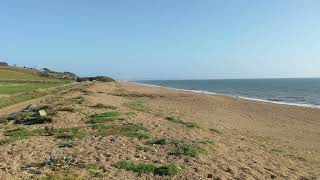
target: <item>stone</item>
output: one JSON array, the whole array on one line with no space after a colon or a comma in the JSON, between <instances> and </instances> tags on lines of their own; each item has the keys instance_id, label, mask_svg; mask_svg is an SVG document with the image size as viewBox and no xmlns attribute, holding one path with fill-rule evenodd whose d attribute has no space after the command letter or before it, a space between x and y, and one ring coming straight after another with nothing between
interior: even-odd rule
<instances>
[{"instance_id":1,"label":"stone","mask_svg":"<svg viewBox=\"0 0 320 180\"><path fill-rule=\"evenodd\" d=\"M213 178L213 174L208 174L207 178Z\"/></svg>"},{"instance_id":2,"label":"stone","mask_svg":"<svg viewBox=\"0 0 320 180\"><path fill-rule=\"evenodd\" d=\"M42 110L38 111L39 116L42 117L46 117L47 115L46 111L45 110Z\"/></svg>"},{"instance_id":3,"label":"stone","mask_svg":"<svg viewBox=\"0 0 320 180\"><path fill-rule=\"evenodd\" d=\"M29 104L25 109L25 111L33 111L37 109L39 107L37 105L33 104Z\"/></svg>"}]
</instances>

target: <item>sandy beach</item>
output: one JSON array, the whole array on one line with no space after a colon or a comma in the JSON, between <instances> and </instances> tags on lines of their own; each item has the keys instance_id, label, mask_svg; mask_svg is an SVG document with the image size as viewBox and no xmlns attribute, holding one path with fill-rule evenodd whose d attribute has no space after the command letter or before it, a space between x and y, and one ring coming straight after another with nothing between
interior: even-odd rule
<instances>
[{"instance_id":1,"label":"sandy beach","mask_svg":"<svg viewBox=\"0 0 320 180\"><path fill-rule=\"evenodd\" d=\"M75 141L76 145L71 148L62 148L56 145L61 140L50 136L35 136L0 146L0 179L25 178L38 178L66 173L71 176L89 179L221 179L315 179L320 177L320 109L275 104L215 95L209 95L189 92L185 92L159 87L154 87L122 81L116 83L93 83L56 96L45 97L40 101L33 101L33 103L50 105L57 112L52 116L53 122L49 125L55 128L63 128L78 127L87 135L83 138ZM166 139L168 143L162 145L156 144L145 147L146 140L138 138L131 138L121 135L99 136L86 122L89 116L107 111L91 107L98 103L112 105L125 115L120 121L111 122L117 125L142 124L150 139ZM115 168L114 164L120 161L131 161L137 163L153 163L159 165L176 164L180 170L175 176L160 176L156 174L142 174ZM44 166L35 166L34 164L45 161L51 156L58 157L73 156L75 162L84 163L96 163L99 168L92 170L84 169L74 165L67 168L55 168ZM203 150L195 157L173 153L179 141L198 147ZM25 128L31 131L45 128L49 124L41 124L28 126L9 123L0 125L0 139L6 139L2 133L14 128ZM83 104L67 104L76 110L69 112L58 110L65 106L65 102L72 98L83 97ZM1 115L10 114L28 103L23 103L3 110ZM93 172L99 172L101 176L96 177ZM171 117L179 117L177 120Z\"/></svg>"}]
</instances>

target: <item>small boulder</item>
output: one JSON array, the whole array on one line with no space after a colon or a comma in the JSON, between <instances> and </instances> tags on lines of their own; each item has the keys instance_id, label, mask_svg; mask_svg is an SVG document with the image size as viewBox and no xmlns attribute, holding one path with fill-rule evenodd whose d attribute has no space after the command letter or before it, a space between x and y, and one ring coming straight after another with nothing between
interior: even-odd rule
<instances>
[{"instance_id":1,"label":"small boulder","mask_svg":"<svg viewBox=\"0 0 320 180\"><path fill-rule=\"evenodd\" d=\"M40 110L39 112L38 110L38 115L41 117L46 117L47 115L46 111L44 110Z\"/></svg>"},{"instance_id":2,"label":"small boulder","mask_svg":"<svg viewBox=\"0 0 320 180\"><path fill-rule=\"evenodd\" d=\"M34 104L32 104L28 105L25 109L25 111L33 111L37 109L38 107L38 106Z\"/></svg>"}]
</instances>

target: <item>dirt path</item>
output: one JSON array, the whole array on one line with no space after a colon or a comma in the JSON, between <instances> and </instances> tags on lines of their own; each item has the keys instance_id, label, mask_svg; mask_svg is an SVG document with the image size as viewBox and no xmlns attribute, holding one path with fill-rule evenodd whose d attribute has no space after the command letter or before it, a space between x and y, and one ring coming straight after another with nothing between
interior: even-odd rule
<instances>
[{"instance_id":1,"label":"dirt path","mask_svg":"<svg viewBox=\"0 0 320 180\"><path fill-rule=\"evenodd\" d=\"M75 90L45 99L38 103L50 105L48 111L52 119L52 123L27 125L8 123L0 124L0 142L5 142L0 145L0 179L49 177L58 179L64 176L72 178L97 179L249 179L312 179L320 176L319 159L319 119L320 111L311 109L284 106L241 100L219 96L210 96L150 87L121 82L123 83L96 83L90 86L84 86ZM17 128L25 129L14 138L16 131L10 131ZM125 166L128 162L137 164L141 166Z\"/></svg>"}]
</instances>

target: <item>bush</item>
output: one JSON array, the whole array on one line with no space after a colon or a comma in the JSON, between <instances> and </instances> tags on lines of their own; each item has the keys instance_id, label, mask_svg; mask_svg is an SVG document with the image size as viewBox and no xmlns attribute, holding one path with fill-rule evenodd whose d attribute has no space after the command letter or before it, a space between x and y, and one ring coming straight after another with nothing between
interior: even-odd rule
<instances>
[{"instance_id":1,"label":"bush","mask_svg":"<svg viewBox=\"0 0 320 180\"><path fill-rule=\"evenodd\" d=\"M97 76L93 77L87 77L77 78L78 83L79 82L88 81L93 81L108 82L115 82L115 80L110 77L104 76Z\"/></svg>"}]
</instances>

